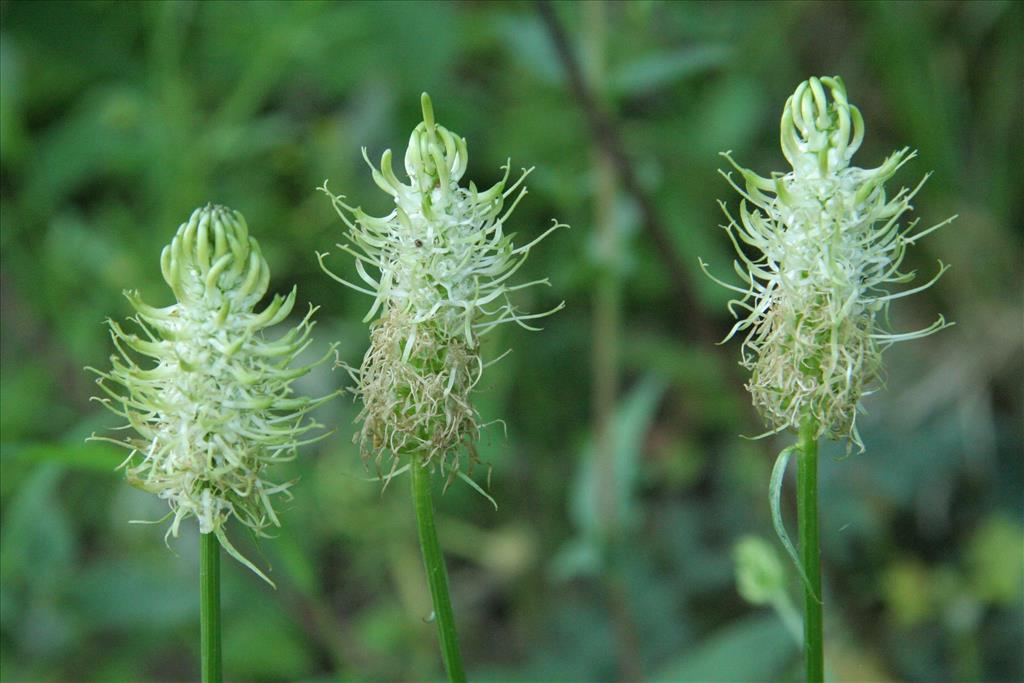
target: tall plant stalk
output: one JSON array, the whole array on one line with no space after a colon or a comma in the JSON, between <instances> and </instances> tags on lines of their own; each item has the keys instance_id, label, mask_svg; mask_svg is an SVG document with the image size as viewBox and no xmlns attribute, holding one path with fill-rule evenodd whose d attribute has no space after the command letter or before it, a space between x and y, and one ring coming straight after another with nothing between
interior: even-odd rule
<instances>
[{"instance_id":1,"label":"tall plant stalk","mask_svg":"<svg viewBox=\"0 0 1024 683\"><path fill-rule=\"evenodd\" d=\"M850 103L842 78L825 76L802 81L787 101L780 120L780 145L791 171L763 176L739 165L728 151L722 154L738 175L720 172L743 198L738 221L723 204L728 223L725 227L739 258L735 263L741 286L718 280L700 263L710 277L741 296L730 303L730 309L739 319L725 339L743 335L742 365L751 371L748 389L771 434L796 429L799 443L780 452L772 473L769 496L774 528L805 582L804 643L808 683L823 681L821 580L817 493L817 440L824 436L865 450L855 423L861 400L882 383L882 352L892 344L924 337L951 325L940 314L933 324L911 332L892 332L887 325L890 301L923 291L936 282L949 267L941 263L932 280L914 288L891 291L890 286L910 284L916 273L900 271L908 247L953 219L922 229L913 221L901 228L899 219L912 209L912 201L923 184L886 192L885 183L916 154L906 147L896 151L876 167L866 169L851 165L866 131L860 110ZM779 498L786 465L793 452L798 455L798 553L785 532Z\"/></svg>"},{"instance_id":2,"label":"tall plant stalk","mask_svg":"<svg viewBox=\"0 0 1024 683\"><path fill-rule=\"evenodd\" d=\"M460 184L468 165L468 142L436 121L432 100L424 92L420 99L423 118L411 134L403 161L408 183L395 176L391 149L384 151L378 168L370 164L375 183L395 200L394 210L382 217L371 217L323 187L347 229L347 244L337 246L356 259L359 286L324 266L325 253L317 256L329 277L375 299L365 320L371 320L370 345L358 369L346 366L358 385L353 390L364 405L357 420L363 424L356 438L364 458L395 474L409 468L422 553L433 600L444 663L451 681L465 681L448 588L446 570L435 530L430 487L431 471L440 470L449 483L461 478L494 503L469 474L479 459L475 446L482 428L471 396L488 364L481 356L479 338L499 325L515 322L528 329L537 329L526 323L562 309L564 302L542 313L525 313L512 302L509 292L550 283L547 277L512 286L509 277L523 264L531 249L549 234L565 225L556 223L530 241L516 247L505 223L527 190L522 185L528 170L512 182L508 163L501 181L482 191L474 183Z\"/></svg>"},{"instance_id":3,"label":"tall plant stalk","mask_svg":"<svg viewBox=\"0 0 1024 683\"><path fill-rule=\"evenodd\" d=\"M200 534L200 605L201 627L201 679L203 683L222 683L222 670L220 612L220 543L214 533Z\"/></svg>"},{"instance_id":4,"label":"tall plant stalk","mask_svg":"<svg viewBox=\"0 0 1024 683\"><path fill-rule=\"evenodd\" d=\"M594 466L597 473L597 509L604 538L607 566L602 576L610 616L615 629L620 679L625 680L640 680L644 678L643 667L639 655L638 636L627 585L621 565L623 556L621 523L622 513L617 481L615 420L619 389L619 357L622 289L621 253L615 211L620 191L618 174L610 154L594 141L592 152L594 178L593 220L597 274L594 289L592 335ZM607 64L608 6L602 3L586 3L582 9L586 78L602 107L608 109L606 80Z\"/></svg>"},{"instance_id":5,"label":"tall plant stalk","mask_svg":"<svg viewBox=\"0 0 1024 683\"><path fill-rule=\"evenodd\" d=\"M807 683L821 683L823 679L823 630L822 615L823 611L821 585L819 527L818 523L817 474L818 445L816 436L817 424L813 418L807 418L799 431L797 474L797 498L799 549L801 564L807 580L804 585L804 641L806 676Z\"/></svg>"},{"instance_id":6,"label":"tall plant stalk","mask_svg":"<svg viewBox=\"0 0 1024 683\"><path fill-rule=\"evenodd\" d=\"M451 683L465 682L466 678L460 652L449 591L446 567L437 536L433 512L430 471L423 466L422 458L414 457L410 468L412 493L416 515L419 539L432 599L444 665Z\"/></svg>"},{"instance_id":7,"label":"tall plant stalk","mask_svg":"<svg viewBox=\"0 0 1024 683\"><path fill-rule=\"evenodd\" d=\"M615 472L614 427L618 388L618 356L621 292L618 242L614 214L618 191L618 183L615 171L607 154L595 145L592 154L594 173L594 218L595 258L599 270L594 287L592 336L593 396L593 411L595 442L594 452L599 476L598 506L607 534L614 535L619 513L617 509ZM596 94L603 98L605 74L606 6L599 2L583 5L585 47L589 69L588 77Z\"/></svg>"},{"instance_id":8,"label":"tall plant stalk","mask_svg":"<svg viewBox=\"0 0 1024 683\"><path fill-rule=\"evenodd\" d=\"M108 322L116 350L109 372L91 367L101 391L100 402L127 422L128 435L116 438L93 435L90 439L111 442L131 452L120 466L130 484L157 495L170 506L168 536L177 537L184 521L195 517L200 533L201 672L204 683L222 681L220 618L220 549L273 586L273 582L232 545L225 528L232 517L257 536L267 537L266 527L281 526L272 501L287 494L292 482L275 482L268 471L274 464L293 459L299 446L319 440L308 433L321 427L308 413L338 393L315 399L297 395L291 384L332 355L330 351L312 365L296 366L293 362L311 343L313 307L298 324L278 339L266 339L263 331L282 322L293 310L297 291L275 296L261 309L256 308L270 286L270 269L242 214L223 206L208 204L193 211L161 253L160 270L176 302L163 308L147 304L135 289L124 292L135 313L127 330L114 320Z\"/></svg>"}]
</instances>

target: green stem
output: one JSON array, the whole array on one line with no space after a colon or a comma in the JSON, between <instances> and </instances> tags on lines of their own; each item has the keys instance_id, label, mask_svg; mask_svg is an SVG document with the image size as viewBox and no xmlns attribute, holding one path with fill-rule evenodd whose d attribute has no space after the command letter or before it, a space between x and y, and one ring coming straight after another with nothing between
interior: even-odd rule
<instances>
[{"instance_id":1,"label":"green stem","mask_svg":"<svg viewBox=\"0 0 1024 683\"><path fill-rule=\"evenodd\" d=\"M417 520L419 539L433 603L444 664L451 683L464 683L466 679L460 653L448 586L447 574L435 527L431 491L431 475L419 456L414 456L410 467L412 492Z\"/></svg>"},{"instance_id":2,"label":"green stem","mask_svg":"<svg viewBox=\"0 0 1024 683\"><path fill-rule=\"evenodd\" d=\"M804 586L804 643L807 683L822 683L824 679L823 664L822 602L817 492L817 470L818 448L816 434L817 424L813 418L808 418L800 428L797 478L798 482L797 496L799 547L802 566L809 583Z\"/></svg>"},{"instance_id":3,"label":"green stem","mask_svg":"<svg viewBox=\"0 0 1024 683\"><path fill-rule=\"evenodd\" d=\"M222 683L222 673L220 611L220 545L215 533L201 534L200 570L201 660L201 679L203 683Z\"/></svg>"}]
</instances>

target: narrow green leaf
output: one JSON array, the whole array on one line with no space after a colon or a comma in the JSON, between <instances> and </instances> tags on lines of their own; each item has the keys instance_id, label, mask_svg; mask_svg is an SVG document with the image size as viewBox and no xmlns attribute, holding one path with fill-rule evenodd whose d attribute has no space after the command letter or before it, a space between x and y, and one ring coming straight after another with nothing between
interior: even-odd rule
<instances>
[{"instance_id":1,"label":"narrow green leaf","mask_svg":"<svg viewBox=\"0 0 1024 683\"><path fill-rule=\"evenodd\" d=\"M498 506L494 498L489 495L470 477L461 471L457 472L458 477L468 484L478 493L490 502L493 506L495 510L498 510Z\"/></svg>"},{"instance_id":2,"label":"narrow green leaf","mask_svg":"<svg viewBox=\"0 0 1024 683\"><path fill-rule=\"evenodd\" d=\"M222 528L217 528L214 532L225 551L233 558L249 569L276 590L276 584L269 578L250 561L246 558L231 544Z\"/></svg>"},{"instance_id":3,"label":"narrow green leaf","mask_svg":"<svg viewBox=\"0 0 1024 683\"><path fill-rule=\"evenodd\" d=\"M773 527L795 566L804 583L815 598L820 601L820 597L816 595L804 570L798 554L786 531L781 509L781 490L787 465L793 452L798 450L797 446L790 446L781 451L776 461L771 474L769 494Z\"/></svg>"}]
</instances>

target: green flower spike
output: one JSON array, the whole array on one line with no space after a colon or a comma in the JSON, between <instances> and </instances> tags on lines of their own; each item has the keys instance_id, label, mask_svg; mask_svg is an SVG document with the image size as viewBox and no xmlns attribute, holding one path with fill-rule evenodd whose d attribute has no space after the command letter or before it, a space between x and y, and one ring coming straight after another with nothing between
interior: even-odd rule
<instances>
[{"instance_id":1,"label":"green flower spike","mask_svg":"<svg viewBox=\"0 0 1024 683\"><path fill-rule=\"evenodd\" d=\"M947 269L940 261L937 275L921 286L891 293L890 285L910 283L915 273L899 271L908 246L953 219L916 231L916 220L904 229L899 225L921 185L887 196L884 185L914 154L905 148L894 153L874 170L850 165L865 133L860 110L849 104L841 78L829 77L802 82L786 103L781 120L781 147L792 170L765 178L739 166L727 152L723 155L745 180L741 188L728 173L722 173L743 198L737 222L721 204L729 223L724 226L739 258L733 263L744 287L713 280L742 295L728 307L739 319L726 338L745 332L741 362L751 373L748 389L771 434L788 429L797 432L797 443L778 454L769 485L769 500L774 528L804 582L803 645L808 683L824 681L823 618L817 482L818 438L847 439L847 448L864 448L855 423L862 398L881 386L882 352L893 343L927 336L949 325L942 317L922 330L893 334L885 326L890 301L929 288ZM781 490L788 460L797 455L797 489L798 547L791 542L782 519Z\"/></svg>"},{"instance_id":2,"label":"green flower spike","mask_svg":"<svg viewBox=\"0 0 1024 683\"><path fill-rule=\"evenodd\" d=\"M399 471L401 456L418 453L431 468L438 463L450 481L462 475L457 451L462 444L468 448L471 466L476 460L474 445L480 429L470 395L487 364L481 359L479 338L501 324L513 322L533 331L527 321L561 310L563 303L542 314L523 314L510 302L510 292L550 282L544 279L511 286L510 281L535 245L563 224L556 223L533 241L517 248L505 230L506 220L527 191L521 185L529 171L509 185L510 164L504 165L505 177L492 188L480 192L474 184L459 185L468 161L466 140L436 123L429 96L422 94L423 121L413 130L405 156L408 185L399 181L392 168L392 151L385 151L378 170L367 160L377 185L394 198L395 209L383 218L371 217L322 187L347 227L350 243L336 245L355 258L355 267L362 284L353 284L330 271L323 262L327 254L317 254L322 267L332 278L375 299L364 321L377 317L371 328L371 344L358 371L349 369L357 383L355 393L363 400L362 429L356 438L366 459L374 459L379 468L388 457L389 478Z\"/></svg>"},{"instance_id":3,"label":"green flower spike","mask_svg":"<svg viewBox=\"0 0 1024 683\"><path fill-rule=\"evenodd\" d=\"M744 331L742 365L752 372L748 388L771 433L800 427L810 417L817 426L814 436L845 437L864 450L855 425L860 400L881 384L881 352L893 343L926 336L950 325L942 317L922 330L894 334L883 327L889 301L927 289L948 267L940 263L937 275L922 286L891 294L889 285L910 283L915 273L899 271L908 246L954 218L915 232L916 220L904 229L899 224L924 180L912 190L903 188L889 198L883 185L915 154L906 148L896 151L876 169L861 169L850 164L864 137L864 126L860 111L849 103L840 77L822 77L802 82L787 102L781 121L781 148L792 170L765 178L737 165L728 152L722 154L744 179L743 188L722 172L743 198L737 222L720 201L729 222L724 227L739 255L734 267L744 285L739 287L712 279L743 296L729 303L731 312L744 311L726 339Z\"/></svg>"},{"instance_id":4,"label":"green flower spike","mask_svg":"<svg viewBox=\"0 0 1024 683\"><path fill-rule=\"evenodd\" d=\"M254 309L268 289L269 269L240 212L212 205L194 211L161 254L162 274L178 302L161 309L144 304L137 291L124 292L136 313L132 319L139 332L126 331L117 322L108 321L116 350L109 373L91 368L105 397L96 399L126 420L136 436L119 439L92 436L131 450L123 465L128 482L169 502L172 521L166 535L177 536L183 519L196 517L201 534L213 534L233 557L267 581L267 577L237 551L225 535L224 525L233 516L258 536L266 536L266 528L280 525L272 500L288 496L293 482L272 482L265 477L269 465L294 459L298 446L323 438L309 433L322 427L306 415L332 396L314 399L294 395L292 383L320 362L292 368L293 361L311 344L313 307L295 328L273 341L264 340L262 331L282 322L294 308L296 289L285 296L276 295L261 312Z\"/></svg>"},{"instance_id":5,"label":"green flower spike","mask_svg":"<svg viewBox=\"0 0 1024 683\"><path fill-rule=\"evenodd\" d=\"M365 461L374 460L386 487L391 478L408 469L426 575L430 588L444 665L451 683L466 681L454 620L445 566L434 523L430 474L438 467L447 475L445 486L460 477L485 497L490 498L469 476L478 459L475 448L481 427L470 396L487 365L481 357L480 337L502 324L513 322L532 330L527 321L555 313L563 304L541 314L522 314L509 299L510 292L549 282L545 279L514 285L508 283L527 258L531 248L563 224L556 223L533 241L517 247L504 229L506 219L527 191L520 187L528 171L509 186L510 164L506 164L504 178L489 190L479 191L474 184L459 185L468 163L466 141L435 122L430 97L422 95L423 121L412 131L404 161L409 184L401 183L393 172L391 150L385 151L377 170L362 151L377 185L394 198L395 208L383 218L371 217L323 188L346 226L349 243L336 246L355 258L355 270L363 284L353 284L330 271L323 262L327 254L317 254L324 271L339 282L375 299L364 321L371 321L370 346L358 370L343 364L357 383L353 391L362 401L361 429L355 437ZM461 471L461 447L468 451L469 472Z\"/></svg>"}]
</instances>

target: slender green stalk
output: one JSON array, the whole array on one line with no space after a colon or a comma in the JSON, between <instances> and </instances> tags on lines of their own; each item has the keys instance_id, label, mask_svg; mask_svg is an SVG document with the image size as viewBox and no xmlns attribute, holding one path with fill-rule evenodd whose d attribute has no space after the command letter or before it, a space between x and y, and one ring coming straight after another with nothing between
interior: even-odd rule
<instances>
[{"instance_id":1,"label":"slender green stalk","mask_svg":"<svg viewBox=\"0 0 1024 683\"><path fill-rule=\"evenodd\" d=\"M446 567L438 540L434 519L431 490L431 474L423 465L420 456L414 456L410 467L412 492L416 514L419 537L423 558L433 602L443 660L451 683L464 683L466 679L460 653L449 592Z\"/></svg>"},{"instance_id":2,"label":"slender green stalk","mask_svg":"<svg viewBox=\"0 0 1024 683\"><path fill-rule=\"evenodd\" d=\"M822 606L817 491L817 468L818 446L815 434L817 425L812 418L808 418L801 427L799 434L799 447L797 476L798 480L797 496L799 547L801 563L808 582L804 587L804 645L807 683L820 683L824 680L823 657Z\"/></svg>"},{"instance_id":3,"label":"slender green stalk","mask_svg":"<svg viewBox=\"0 0 1024 683\"><path fill-rule=\"evenodd\" d=\"M220 543L214 533L201 534L200 572L201 658L201 679L203 683L222 683L222 671L220 611Z\"/></svg>"}]
</instances>

